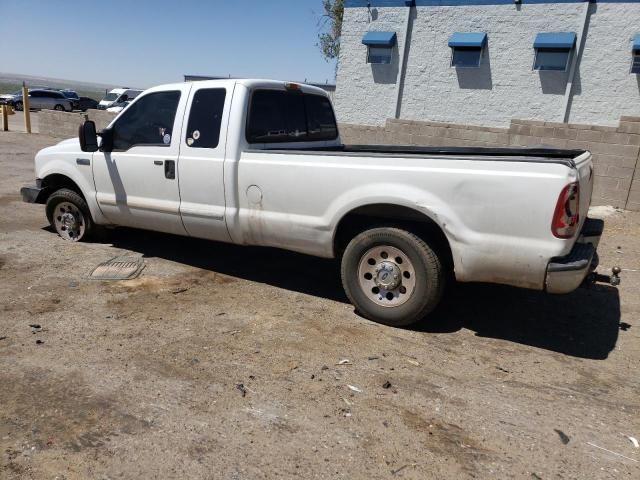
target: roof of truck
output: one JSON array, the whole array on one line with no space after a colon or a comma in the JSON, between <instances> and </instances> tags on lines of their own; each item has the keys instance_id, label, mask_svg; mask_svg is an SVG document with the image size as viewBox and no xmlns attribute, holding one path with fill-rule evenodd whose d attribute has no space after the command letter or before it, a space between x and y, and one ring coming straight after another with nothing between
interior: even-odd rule
<instances>
[{"instance_id":1,"label":"roof of truck","mask_svg":"<svg viewBox=\"0 0 640 480\"><path fill-rule=\"evenodd\" d=\"M163 90L169 87L176 87L186 84L196 84L200 87L204 87L226 86L238 83L249 89L260 88L284 89L288 85L298 85L302 91L306 93L310 93L324 96L328 96L327 92L321 88L312 85L296 82L281 80L259 79L215 79L213 80L199 80L161 85L151 88L153 89Z\"/></svg>"}]
</instances>

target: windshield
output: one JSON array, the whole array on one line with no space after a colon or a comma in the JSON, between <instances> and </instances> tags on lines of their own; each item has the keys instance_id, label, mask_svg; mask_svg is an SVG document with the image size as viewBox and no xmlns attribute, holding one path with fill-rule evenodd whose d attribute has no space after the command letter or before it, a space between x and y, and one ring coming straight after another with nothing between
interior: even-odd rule
<instances>
[{"instance_id":1,"label":"windshield","mask_svg":"<svg viewBox=\"0 0 640 480\"><path fill-rule=\"evenodd\" d=\"M76 99L79 98L76 92L68 91L62 91L63 95L67 98L72 98Z\"/></svg>"},{"instance_id":2,"label":"windshield","mask_svg":"<svg viewBox=\"0 0 640 480\"><path fill-rule=\"evenodd\" d=\"M109 101L115 101L119 96L119 94L115 93L108 93L104 98L104 100Z\"/></svg>"}]
</instances>

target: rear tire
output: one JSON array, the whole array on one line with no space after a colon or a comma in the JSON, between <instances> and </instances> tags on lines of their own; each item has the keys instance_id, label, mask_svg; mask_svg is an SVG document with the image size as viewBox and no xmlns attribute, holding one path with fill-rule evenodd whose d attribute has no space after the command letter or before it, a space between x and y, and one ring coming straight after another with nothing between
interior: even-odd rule
<instances>
[{"instance_id":1,"label":"rear tire","mask_svg":"<svg viewBox=\"0 0 640 480\"><path fill-rule=\"evenodd\" d=\"M23 109L23 102L19 101L15 103L15 110L18 111L22 111Z\"/></svg>"},{"instance_id":2,"label":"rear tire","mask_svg":"<svg viewBox=\"0 0 640 480\"><path fill-rule=\"evenodd\" d=\"M368 319L390 326L405 327L420 321L436 308L442 296L447 278L442 261L436 252L422 239L409 231L388 227L367 230L354 237L348 244L342 257L341 272L343 286L348 297L359 312Z\"/></svg>"},{"instance_id":3,"label":"rear tire","mask_svg":"<svg viewBox=\"0 0 640 480\"><path fill-rule=\"evenodd\" d=\"M87 239L94 232L95 228L87 203L78 193L68 189L60 189L51 194L46 203L46 214L48 220L59 236L66 240L75 242Z\"/></svg>"}]
</instances>

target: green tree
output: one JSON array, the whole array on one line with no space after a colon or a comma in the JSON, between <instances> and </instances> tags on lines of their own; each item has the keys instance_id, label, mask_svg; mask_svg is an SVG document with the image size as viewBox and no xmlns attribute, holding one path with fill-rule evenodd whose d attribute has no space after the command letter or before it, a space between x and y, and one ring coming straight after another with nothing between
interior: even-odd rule
<instances>
[{"instance_id":1,"label":"green tree","mask_svg":"<svg viewBox=\"0 0 640 480\"><path fill-rule=\"evenodd\" d=\"M321 31L318 35L319 42L318 45L325 60L330 61L338 58L340 49L340 39L342 28L344 9L344 0L323 0L323 13L319 22Z\"/></svg>"}]
</instances>

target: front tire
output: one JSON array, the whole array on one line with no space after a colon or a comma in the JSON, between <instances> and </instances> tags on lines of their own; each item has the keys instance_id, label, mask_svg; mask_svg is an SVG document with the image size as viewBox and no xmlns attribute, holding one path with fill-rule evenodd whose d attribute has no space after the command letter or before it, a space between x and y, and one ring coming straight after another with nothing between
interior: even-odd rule
<instances>
[{"instance_id":1,"label":"front tire","mask_svg":"<svg viewBox=\"0 0 640 480\"><path fill-rule=\"evenodd\" d=\"M65 111L65 109L63 105L57 104L59 105L55 105L54 110L59 111Z\"/></svg>"},{"instance_id":2,"label":"front tire","mask_svg":"<svg viewBox=\"0 0 640 480\"><path fill-rule=\"evenodd\" d=\"M15 103L15 110L18 111L22 111L23 109L23 102L19 101Z\"/></svg>"},{"instance_id":3,"label":"front tire","mask_svg":"<svg viewBox=\"0 0 640 480\"><path fill-rule=\"evenodd\" d=\"M345 250L341 264L341 273L343 286L348 297L359 312L368 319L384 324L397 327L405 327L422 320L437 306L443 294L446 278L442 260L438 255L423 239L408 231L397 228L375 228L363 232L352 239Z\"/></svg>"},{"instance_id":4,"label":"front tire","mask_svg":"<svg viewBox=\"0 0 640 480\"><path fill-rule=\"evenodd\" d=\"M66 240L75 242L83 240L91 235L95 227L86 201L77 193L68 189L60 189L51 194L48 199L46 205L46 215L51 225L62 238Z\"/></svg>"}]
</instances>

